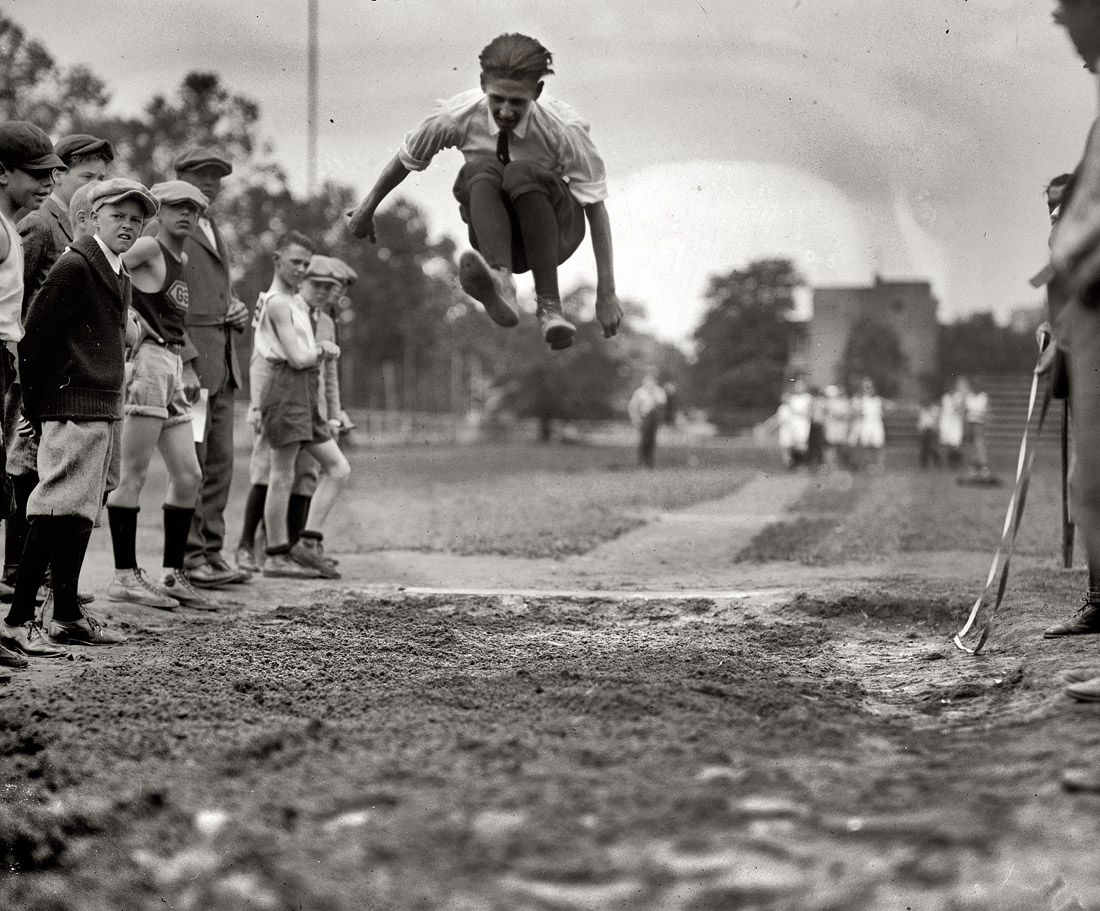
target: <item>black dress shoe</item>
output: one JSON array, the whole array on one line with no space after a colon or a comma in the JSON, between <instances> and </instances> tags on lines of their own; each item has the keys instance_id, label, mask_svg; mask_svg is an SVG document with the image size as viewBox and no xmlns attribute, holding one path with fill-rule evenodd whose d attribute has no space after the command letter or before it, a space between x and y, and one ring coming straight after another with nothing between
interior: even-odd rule
<instances>
[{"instance_id":1,"label":"black dress shoe","mask_svg":"<svg viewBox=\"0 0 1100 911\"><path fill-rule=\"evenodd\" d=\"M250 573L246 570L240 567L232 567L220 554L208 557L207 561L209 565L219 572L230 572L235 575L230 584L243 583L249 581Z\"/></svg>"},{"instance_id":2,"label":"black dress shoe","mask_svg":"<svg viewBox=\"0 0 1100 911\"><path fill-rule=\"evenodd\" d=\"M219 588L241 580L241 573L230 568L220 570L208 563L203 563L193 567L188 567L186 571L191 584L199 588L206 588L210 589Z\"/></svg>"},{"instance_id":3,"label":"black dress shoe","mask_svg":"<svg viewBox=\"0 0 1100 911\"><path fill-rule=\"evenodd\" d=\"M1086 599L1082 607L1072 619L1052 626L1046 629L1043 634L1044 638L1054 638L1073 635L1095 634L1100 633L1100 604L1094 604Z\"/></svg>"}]
</instances>

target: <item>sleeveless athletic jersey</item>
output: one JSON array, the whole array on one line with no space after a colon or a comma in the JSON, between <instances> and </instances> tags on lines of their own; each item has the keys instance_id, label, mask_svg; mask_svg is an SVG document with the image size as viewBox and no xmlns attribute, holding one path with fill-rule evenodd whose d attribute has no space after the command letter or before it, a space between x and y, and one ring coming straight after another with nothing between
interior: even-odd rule
<instances>
[{"instance_id":1,"label":"sleeveless athletic jersey","mask_svg":"<svg viewBox=\"0 0 1100 911\"><path fill-rule=\"evenodd\" d=\"M17 342L22 338L23 332L21 315L22 311L24 288L24 262L22 242L14 224L0 213L0 228L7 233L9 242L9 253L0 266L0 342Z\"/></svg>"},{"instance_id":2,"label":"sleeveless athletic jersey","mask_svg":"<svg viewBox=\"0 0 1100 911\"><path fill-rule=\"evenodd\" d=\"M153 330L168 344L182 344L185 336L184 320L188 309L188 289L183 277L183 265L157 240L161 247L166 268L164 283L159 291L151 293L142 292L135 286L132 290L132 306L148 323Z\"/></svg>"},{"instance_id":3,"label":"sleeveless athletic jersey","mask_svg":"<svg viewBox=\"0 0 1100 911\"><path fill-rule=\"evenodd\" d=\"M255 332L253 341L255 353L270 362L283 362L287 360L285 349L279 340L267 312L267 305L274 292L268 291L259 296L257 310L254 319ZM305 301L296 294L292 299L292 305L290 309L292 326L299 335L306 349L312 350L316 344L315 337Z\"/></svg>"}]
</instances>

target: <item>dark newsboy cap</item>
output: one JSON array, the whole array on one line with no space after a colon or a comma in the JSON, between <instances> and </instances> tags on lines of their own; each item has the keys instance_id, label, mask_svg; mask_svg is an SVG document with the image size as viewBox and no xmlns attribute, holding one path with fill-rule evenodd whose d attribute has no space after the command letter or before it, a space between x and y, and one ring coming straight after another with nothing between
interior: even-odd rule
<instances>
[{"instance_id":1,"label":"dark newsboy cap","mask_svg":"<svg viewBox=\"0 0 1100 911\"><path fill-rule=\"evenodd\" d=\"M193 147L180 154L175 160L174 165L177 175L187 171L196 169L206 166L215 166L222 171L222 176L228 176L233 170L231 162L223 156L207 148L201 147Z\"/></svg>"},{"instance_id":2,"label":"dark newsboy cap","mask_svg":"<svg viewBox=\"0 0 1100 911\"><path fill-rule=\"evenodd\" d=\"M10 121L0 124L0 162L9 169L16 168L26 171L41 171L68 168L57 155L47 134L34 124L24 121Z\"/></svg>"},{"instance_id":3,"label":"dark newsboy cap","mask_svg":"<svg viewBox=\"0 0 1100 911\"><path fill-rule=\"evenodd\" d=\"M113 147L109 141L87 134L72 134L62 137L54 146L54 151L65 162L71 161L76 155L88 155L96 153L104 154L109 161L113 161L114 157Z\"/></svg>"}]
</instances>

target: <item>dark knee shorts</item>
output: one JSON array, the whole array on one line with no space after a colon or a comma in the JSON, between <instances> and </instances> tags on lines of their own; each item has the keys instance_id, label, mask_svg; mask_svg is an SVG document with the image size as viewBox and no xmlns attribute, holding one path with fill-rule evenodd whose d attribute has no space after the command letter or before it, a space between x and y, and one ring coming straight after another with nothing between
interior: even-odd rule
<instances>
[{"instance_id":1,"label":"dark knee shorts","mask_svg":"<svg viewBox=\"0 0 1100 911\"><path fill-rule=\"evenodd\" d=\"M459 203L462 220L469 225L470 186L475 182L485 180L499 188L511 221L513 272L521 273L529 270L519 225L512 201L527 192L539 192L547 196L552 204L558 226L559 247L558 264L562 264L577 250L584 239L586 231L586 221L583 207L569 191L568 184L557 175L540 165L529 161L514 161L505 166L493 157L468 161L459 172L453 188L453 194ZM469 226L469 241L474 248L480 250L475 231Z\"/></svg>"},{"instance_id":2,"label":"dark knee shorts","mask_svg":"<svg viewBox=\"0 0 1100 911\"><path fill-rule=\"evenodd\" d=\"M271 446L279 447L294 443L304 444L325 442L331 438L331 430L321 414L319 404L319 367L296 370L283 361L272 365L271 375L260 399L261 432Z\"/></svg>"}]
</instances>

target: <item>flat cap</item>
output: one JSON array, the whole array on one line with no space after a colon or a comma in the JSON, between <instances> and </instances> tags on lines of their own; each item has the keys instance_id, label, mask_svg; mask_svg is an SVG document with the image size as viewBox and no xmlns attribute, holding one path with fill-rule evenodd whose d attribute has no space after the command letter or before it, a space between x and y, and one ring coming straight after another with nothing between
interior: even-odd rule
<instances>
[{"instance_id":1,"label":"flat cap","mask_svg":"<svg viewBox=\"0 0 1100 911\"><path fill-rule=\"evenodd\" d=\"M69 162L77 155L90 155L99 153L112 162L114 158L113 145L109 141L87 134L72 134L63 137L54 144L54 152L65 162Z\"/></svg>"},{"instance_id":2,"label":"flat cap","mask_svg":"<svg viewBox=\"0 0 1100 911\"><path fill-rule=\"evenodd\" d=\"M349 286L355 283L358 279L358 273L349 265L343 260L337 257L330 257L330 258L342 274L342 280L345 285Z\"/></svg>"},{"instance_id":3,"label":"flat cap","mask_svg":"<svg viewBox=\"0 0 1100 911\"><path fill-rule=\"evenodd\" d=\"M231 174L233 169L230 161L223 156L208 148L202 147L193 147L178 155L174 162L174 167L177 174L207 166L214 166L221 170L223 177Z\"/></svg>"},{"instance_id":4,"label":"flat cap","mask_svg":"<svg viewBox=\"0 0 1100 911\"><path fill-rule=\"evenodd\" d=\"M119 177L99 182L91 193L89 199L89 207L92 212L107 204L117 204L127 199L133 198L144 208L146 218L154 216L160 208L157 200L143 184L133 180Z\"/></svg>"},{"instance_id":5,"label":"flat cap","mask_svg":"<svg viewBox=\"0 0 1100 911\"><path fill-rule=\"evenodd\" d=\"M64 170L68 167L57 155L47 134L39 127L26 121L10 121L0 124L0 162L7 168L16 168L26 171Z\"/></svg>"},{"instance_id":6,"label":"flat cap","mask_svg":"<svg viewBox=\"0 0 1100 911\"><path fill-rule=\"evenodd\" d=\"M315 254L311 258L305 275L306 279L317 281L325 281L340 284L344 281L342 272L331 257Z\"/></svg>"},{"instance_id":7,"label":"flat cap","mask_svg":"<svg viewBox=\"0 0 1100 911\"><path fill-rule=\"evenodd\" d=\"M207 197L194 185L182 180L170 180L155 184L151 188L152 195L156 198L160 205L173 204L184 202L193 202L201 211L205 211L209 204Z\"/></svg>"}]
</instances>

